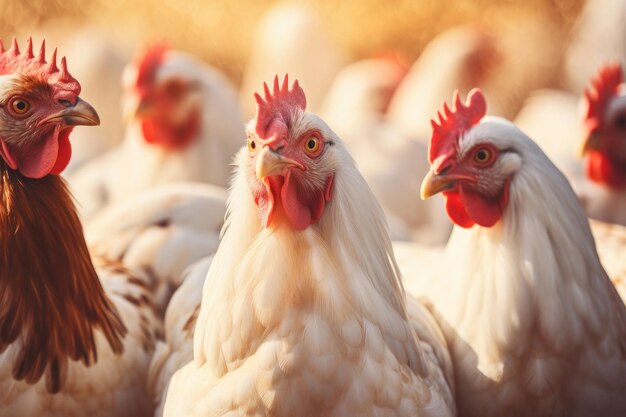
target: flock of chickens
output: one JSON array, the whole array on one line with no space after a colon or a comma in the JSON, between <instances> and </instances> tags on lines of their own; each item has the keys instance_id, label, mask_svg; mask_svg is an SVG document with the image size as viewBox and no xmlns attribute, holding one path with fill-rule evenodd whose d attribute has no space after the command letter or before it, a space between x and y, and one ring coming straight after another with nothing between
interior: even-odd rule
<instances>
[{"instance_id":1,"label":"flock of chickens","mask_svg":"<svg viewBox=\"0 0 626 417\"><path fill-rule=\"evenodd\" d=\"M384 56L343 66L342 57L326 47L315 52L344 67L336 74L317 74L321 83L279 75L255 84L253 95L244 79L243 98L224 76L196 58L158 43L147 47L125 68L123 78L123 140L119 143L80 127L100 125L99 113L81 97L81 85L51 45L13 42L0 48L0 416L570 416L626 416L626 89L620 64L610 62L597 70L580 98L554 91L533 97L514 123L490 114L490 94L472 86L484 83L487 64L497 53L488 35L464 26L443 35L441 39L463 39L464 49L441 65L446 83L428 84L419 76L437 43L409 70ZM435 114L420 97L426 90L449 98ZM540 130L545 112L562 113L560 130ZM254 76L264 71L262 62L253 58ZM472 72L458 71L456 64L472 62ZM574 103L581 100L584 110L581 121ZM455 88L469 91L464 101ZM255 113L245 125L246 111ZM579 137L562 137L563 130Z\"/></svg>"}]
</instances>

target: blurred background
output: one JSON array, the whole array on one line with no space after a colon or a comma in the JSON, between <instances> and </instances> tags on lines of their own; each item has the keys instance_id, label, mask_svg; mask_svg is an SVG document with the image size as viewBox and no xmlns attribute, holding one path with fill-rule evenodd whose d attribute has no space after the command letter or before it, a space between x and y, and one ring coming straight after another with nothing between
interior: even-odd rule
<instances>
[{"instance_id":1,"label":"blurred background","mask_svg":"<svg viewBox=\"0 0 626 417\"><path fill-rule=\"evenodd\" d=\"M215 1L189 0L182 2L174 0L28 0L0 0L0 36L4 39L17 35L45 36L60 45L63 38L74 35L88 40L92 37L107 38L119 51L120 56L130 56L147 41L166 40L174 48L193 53L224 72L237 85L241 85L248 61L259 37L256 31L268 11L280 3L309 6L321 23L318 28L342 51L344 63L381 54L392 55L408 66L418 57L426 45L437 35L455 26L469 24L497 39L501 53L508 54L512 65L524 72L532 72L534 79L520 91L514 91L497 112L512 118L520 108L522 99L530 88L572 86L577 89L582 83L563 73L571 43L579 36L581 14L585 5L585 0L374 0L278 1L245 0ZM605 19L621 21L622 0L596 0L599 9L605 9ZM622 31L606 22L605 26L597 25L595 29L605 31ZM70 49L64 52L73 63L78 59L71 56L74 50ZM580 77L585 80L589 74L585 73ZM513 80L510 70L506 76Z\"/></svg>"},{"instance_id":2,"label":"blurred background","mask_svg":"<svg viewBox=\"0 0 626 417\"><path fill-rule=\"evenodd\" d=\"M235 83L241 83L244 67L252 47L255 28L266 12L279 2L271 0L230 0L226 1L188 0L184 1L170 0L28 0L0 0L0 34L4 40L14 35L56 31L68 35L90 28L112 38L123 48L133 49L144 41L156 38L167 39L173 47L191 52L226 72ZM456 25L471 22L497 35L509 32L525 32L531 45L537 29L545 36L541 42L558 42L554 64L558 63L571 36L574 25L583 7L583 0L333 0L323 1L292 1L288 3L309 4L318 12L324 24L323 28L339 46L346 51L351 60L367 57L382 51L396 53L409 63L415 59L427 43L437 34Z\"/></svg>"},{"instance_id":3,"label":"blurred background","mask_svg":"<svg viewBox=\"0 0 626 417\"><path fill-rule=\"evenodd\" d=\"M242 127L239 115L233 119L223 116L229 94L247 121L254 115L255 101L251 95L277 74L297 78L307 94L307 109L320 114L345 141L384 208L413 231L409 235L418 240L416 229L436 223L424 209L443 218L442 234L433 241L444 242L450 227L441 207L428 208L417 200L420 180L429 167L426 155L431 121L444 100L450 100L456 88L464 95L473 87L480 87L488 100L488 113L508 117L533 138L564 171L581 165L575 151L581 136L580 96L593 74L608 60L624 61L626 54L626 0L370 0L286 1L234 0L225 1L179 0L0 0L0 35L7 45L15 35L22 45L29 35L37 46L44 37L49 47L58 45L61 56L67 56L70 71L82 83L83 97L99 110L101 126L73 132L73 158L66 175L128 138L144 135L138 104L138 69L151 60L148 45L164 41L173 49L196 56L203 63L168 54L157 71L159 79L183 79L202 86L203 135L208 142L225 138L214 129ZM154 161L153 172L146 168L151 150L141 148L131 160L144 162L138 170L146 181L155 181L165 170ZM219 159L213 151L214 162L201 161L197 164L229 167L230 153ZM167 110L154 119L158 123L183 113ZM94 172L111 171L109 160L94 165ZM241 146L244 136L241 128L234 136L235 149ZM174 120L170 123L184 130L191 125ZM189 171L187 161L174 171ZM226 77L218 80L209 65ZM185 173L186 180L207 180ZM81 189L72 181L81 201ZM96 188L87 180L85 190ZM133 150L119 150L133 156ZM97 191L97 197L111 194ZM128 182L124 173L119 182ZM435 236L430 230L424 236Z\"/></svg>"}]
</instances>

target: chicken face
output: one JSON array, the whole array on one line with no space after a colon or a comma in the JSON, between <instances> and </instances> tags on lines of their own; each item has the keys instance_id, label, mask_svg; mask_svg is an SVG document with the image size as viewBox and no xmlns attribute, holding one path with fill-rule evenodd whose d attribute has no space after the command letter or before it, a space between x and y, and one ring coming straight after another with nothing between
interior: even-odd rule
<instances>
[{"instance_id":1,"label":"chicken face","mask_svg":"<svg viewBox=\"0 0 626 417\"><path fill-rule=\"evenodd\" d=\"M177 71L167 71L166 65L168 48L162 44L157 44L148 48L129 68L125 73L127 94L126 112L128 116L140 122L143 136L147 143L161 146L169 150L179 150L188 146L199 133L201 120L201 100L198 84L185 78Z\"/></svg>"},{"instance_id":2,"label":"chicken face","mask_svg":"<svg viewBox=\"0 0 626 417\"><path fill-rule=\"evenodd\" d=\"M589 88L585 92L582 103L586 106L585 125L588 134L582 145L582 153L585 159L585 167L588 178L593 181L606 186L618 189L626 189L626 95L620 92L623 81L622 70L620 64L609 64L600 69L596 77Z\"/></svg>"},{"instance_id":3,"label":"chicken face","mask_svg":"<svg viewBox=\"0 0 626 417\"><path fill-rule=\"evenodd\" d=\"M0 154L9 167L30 178L41 178L49 174L60 174L68 164L71 156L71 146L69 142L69 136L74 126L81 125L99 125L99 119L95 109L79 97L80 85L68 72L65 57L61 61L61 70L56 65L56 49L49 63L45 62L45 44L42 45L37 57L32 52L32 39L28 39L26 51L20 53L15 38L12 47L6 51L0 50Z\"/></svg>"},{"instance_id":4,"label":"chicken face","mask_svg":"<svg viewBox=\"0 0 626 417\"><path fill-rule=\"evenodd\" d=\"M265 99L255 94L258 104L256 117L248 127L248 157L246 161L246 169L253 198L260 211L266 227L280 223L284 218L295 230L303 230L320 219L326 204L331 201L336 159L332 151L333 142L333 134L319 118L305 112L306 100L303 91L296 81L289 91L287 75L280 88L276 77L272 94L265 84Z\"/></svg>"},{"instance_id":5,"label":"chicken face","mask_svg":"<svg viewBox=\"0 0 626 417\"><path fill-rule=\"evenodd\" d=\"M486 102L480 91L475 89L470 92L466 107L461 102L456 91L455 96L455 104L452 111L444 104L444 116L440 113L438 122L433 122L433 135L430 142L429 157L431 164L431 169L422 183L421 194L423 199L443 191L446 202L446 211L455 224L465 228L478 224L485 227L490 227L497 223L508 203L509 187L512 174L519 168L520 157L513 148L504 141L494 141L488 134L483 134L475 127L486 113Z\"/></svg>"}]
</instances>

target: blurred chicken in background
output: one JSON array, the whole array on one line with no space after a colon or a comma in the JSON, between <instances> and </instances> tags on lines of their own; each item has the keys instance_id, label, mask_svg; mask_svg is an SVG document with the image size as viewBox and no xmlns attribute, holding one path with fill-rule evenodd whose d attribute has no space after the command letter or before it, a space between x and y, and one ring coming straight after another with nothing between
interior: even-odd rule
<instances>
[{"instance_id":1,"label":"blurred chicken in background","mask_svg":"<svg viewBox=\"0 0 626 417\"><path fill-rule=\"evenodd\" d=\"M626 63L626 18L626 2L618 0L587 0L583 2L584 7L576 24L572 40L567 49L565 57L564 79L568 90L578 95L588 84L589 79L594 76L600 66L610 60L619 60L623 63Z\"/></svg>"},{"instance_id":2,"label":"blurred chicken in background","mask_svg":"<svg viewBox=\"0 0 626 417\"><path fill-rule=\"evenodd\" d=\"M391 98L403 79L405 68L396 59L382 58L362 60L344 67L336 76L325 99L321 114L345 140L368 184L384 208L393 240L414 240L426 244L444 244L451 229L451 224L442 211L441 199L423 201L414 197L419 194L419 178L428 172L427 153L426 145L402 133L386 120L386 111Z\"/></svg>"},{"instance_id":3,"label":"blurred chicken in background","mask_svg":"<svg viewBox=\"0 0 626 417\"><path fill-rule=\"evenodd\" d=\"M293 77L299 79L302 86L309 92L307 96L308 106L315 111L319 110L323 99L336 73L348 62L346 53L330 35L316 9L303 3L282 2L270 9L263 17L258 25L252 38L251 54L246 65L241 88L241 97L246 117L253 117L255 109L250 98L264 80L270 79L277 73L288 73Z\"/></svg>"},{"instance_id":4,"label":"blurred chicken in background","mask_svg":"<svg viewBox=\"0 0 626 417\"><path fill-rule=\"evenodd\" d=\"M87 220L109 203L123 200L150 186L170 181L199 181L226 187L231 170L230 161L235 152L243 143L243 123L235 89L221 73L188 54L171 50L161 43L146 48L124 71L125 90L123 104L124 114L128 121L123 143L77 171L69 179L81 208L81 215Z\"/></svg>"}]
</instances>

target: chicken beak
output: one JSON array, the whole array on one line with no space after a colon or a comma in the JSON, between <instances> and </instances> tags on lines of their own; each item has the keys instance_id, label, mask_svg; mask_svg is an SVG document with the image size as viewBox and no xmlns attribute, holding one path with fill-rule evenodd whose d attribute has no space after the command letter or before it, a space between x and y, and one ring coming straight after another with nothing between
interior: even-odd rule
<instances>
[{"instance_id":1,"label":"chicken beak","mask_svg":"<svg viewBox=\"0 0 626 417\"><path fill-rule=\"evenodd\" d=\"M285 157L274 151L269 146L265 146L260 152L257 157L256 170L256 175L259 180L262 180L269 176L278 175L284 175L288 169L294 167L303 170L305 169L303 165L296 161Z\"/></svg>"},{"instance_id":2,"label":"chicken beak","mask_svg":"<svg viewBox=\"0 0 626 417\"><path fill-rule=\"evenodd\" d=\"M77 126L81 125L88 126L96 126L100 124L99 116L93 106L80 98L77 98L76 104L66 108L42 120L39 124L54 122L62 122L67 126Z\"/></svg>"},{"instance_id":3,"label":"chicken beak","mask_svg":"<svg viewBox=\"0 0 626 417\"><path fill-rule=\"evenodd\" d=\"M152 111L153 107L153 102L149 99L144 98L139 101L135 110L134 117L139 118L143 118L149 116Z\"/></svg>"},{"instance_id":4,"label":"chicken beak","mask_svg":"<svg viewBox=\"0 0 626 417\"><path fill-rule=\"evenodd\" d=\"M588 151L593 150L601 150L601 142L600 135L596 132L592 132L583 140L578 152L578 157L583 158Z\"/></svg>"},{"instance_id":5,"label":"chicken beak","mask_svg":"<svg viewBox=\"0 0 626 417\"><path fill-rule=\"evenodd\" d=\"M475 181L472 177L466 175L449 173L443 174L435 174L432 168L427 174L422 182L420 193L421 199L424 200L443 191L450 190L460 181Z\"/></svg>"}]
</instances>

